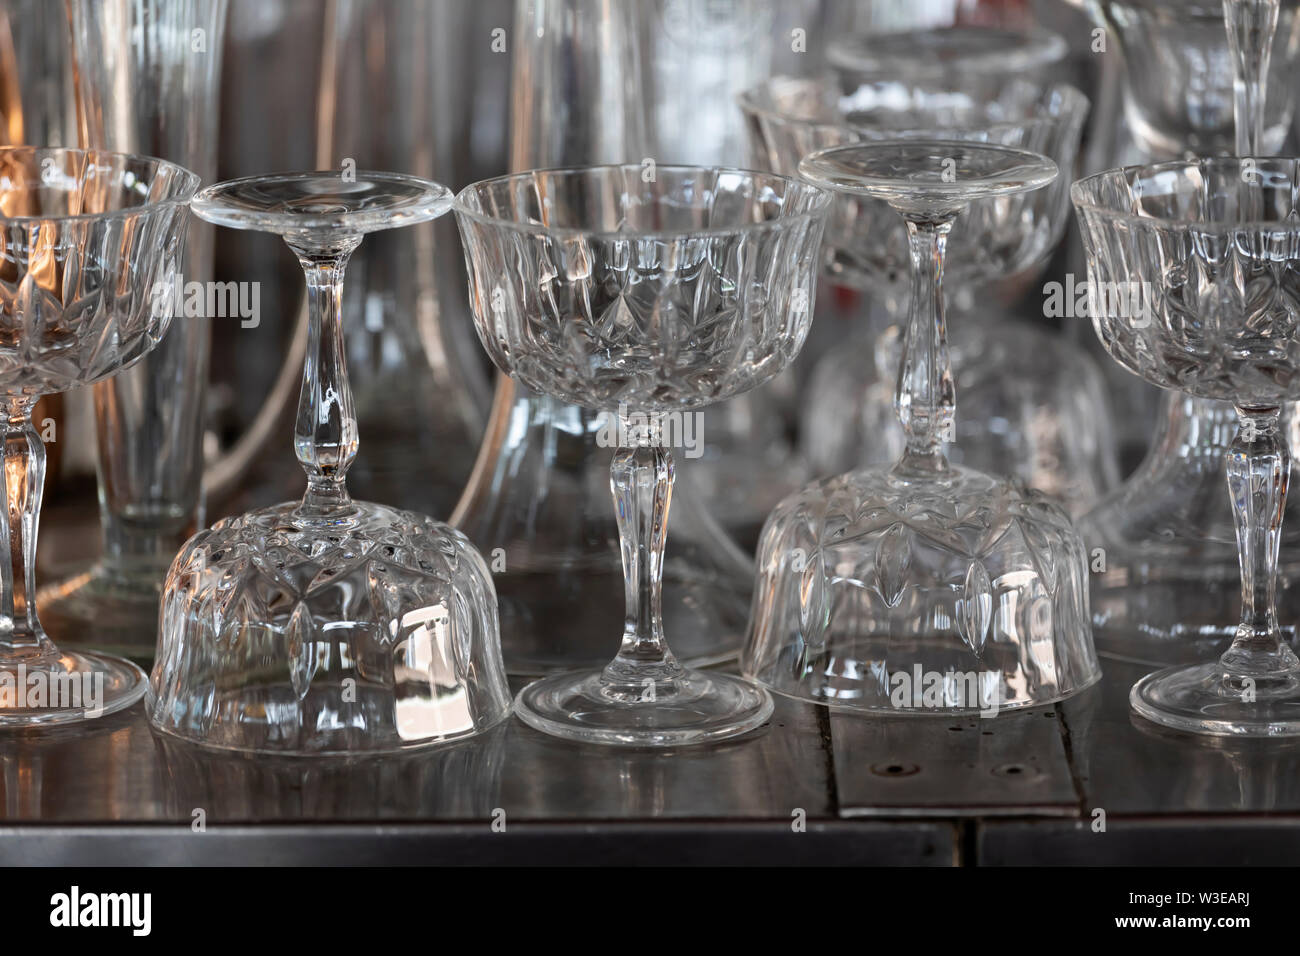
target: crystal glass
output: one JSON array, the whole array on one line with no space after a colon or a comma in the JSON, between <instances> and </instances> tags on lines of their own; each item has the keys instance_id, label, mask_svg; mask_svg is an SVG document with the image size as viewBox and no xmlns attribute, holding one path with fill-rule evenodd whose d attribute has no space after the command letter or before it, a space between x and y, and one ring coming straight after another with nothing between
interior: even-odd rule
<instances>
[{"instance_id":1,"label":"crystal glass","mask_svg":"<svg viewBox=\"0 0 1300 956\"><path fill-rule=\"evenodd\" d=\"M1024 150L968 141L899 140L854 144L813 152L800 163L800 174L819 185L848 194L863 209L862 228L871 228L890 209L906 223L913 270L911 309L897 380L895 408L907 442L895 466L853 472L810 485L784 501L768 519L760 546L751 628L742 657L742 670L780 693L856 711L895 714L922 708L952 713L990 713L1059 701L1100 678L1089 631L1085 551L1065 512L1047 497L1010 481L950 463L943 447L954 435L955 387L948 351L943 295L946 250L960 216L977 200L1007 204L1054 181L1058 167L1047 157Z\"/></svg>"},{"instance_id":2,"label":"crystal glass","mask_svg":"<svg viewBox=\"0 0 1300 956\"><path fill-rule=\"evenodd\" d=\"M398 174L316 172L253 177L210 186L193 200L196 214L219 225L278 233L298 257L306 277L311 321L293 447L309 481L303 499L229 518L194 536L175 558L165 582L157 655L145 703L150 721L161 730L207 746L290 755L392 751L462 739L506 718L510 704L500 653L495 593L487 567L463 534L426 516L351 499L344 478L358 451L356 413L343 350L341 307L345 264L366 233L435 219L450 208L450 194L438 184Z\"/></svg>"},{"instance_id":3,"label":"crystal glass","mask_svg":"<svg viewBox=\"0 0 1300 956\"><path fill-rule=\"evenodd\" d=\"M172 163L134 155L85 150L0 147L0 224L3 228L3 254L0 258L0 387L7 399L3 479L10 520L2 525L7 541L0 567L0 725L24 726L75 721L117 711L137 701L144 690L144 674L130 662L98 653L60 651L43 631L36 611L35 557L45 466L43 439L30 417L37 398L103 380L142 358L163 338L171 319L158 294L169 289L182 255L190 199L198 185L198 176Z\"/></svg>"},{"instance_id":4,"label":"crystal glass","mask_svg":"<svg viewBox=\"0 0 1300 956\"><path fill-rule=\"evenodd\" d=\"M1238 565L1234 518L1222 490L1221 463L1237 433L1237 417L1231 403L1204 399L1185 392L1158 392L1112 363L1108 390L1129 413L1120 420L1126 445L1150 443L1145 458L1127 478L1078 522L1089 551L1104 559L1092 579L1092 607L1097 647L1103 654L1158 665L1202 660L1225 649L1236 633ZM1300 64L1300 6L1275 3L1276 27L1269 38L1269 4L1248 3L1238 11L1245 19L1226 29L1224 0L1105 0L1090 7L1108 29L1126 67L1123 98L1126 123L1115 146L1091 167L1145 164L1195 155L1262 155L1280 151L1290 127ZM1278 600L1286 623L1300 616L1300 504L1293 501L1283 532ZM1283 413L1294 450L1300 424L1289 406ZM1238 107L1255 115L1236 123ZM1284 631L1294 639L1294 626L1283 623Z\"/></svg>"},{"instance_id":5,"label":"crystal glass","mask_svg":"<svg viewBox=\"0 0 1300 956\"><path fill-rule=\"evenodd\" d=\"M564 673L533 682L519 694L515 710L526 723L554 736L606 744L669 746L719 739L753 730L771 714L771 700L759 687L723 673L686 670L668 648L661 615L663 558L674 473L673 430L691 411L759 386L787 366L802 345L811 321L818 250L829 197L811 186L778 176L711 167L645 167L638 164L521 173L468 186L456 197L477 331L494 364L527 387L572 404L619 415L610 482L621 539L625 616L619 653L604 669Z\"/></svg>"},{"instance_id":6,"label":"crystal glass","mask_svg":"<svg viewBox=\"0 0 1300 956\"><path fill-rule=\"evenodd\" d=\"M1240 427L1226 454L1228 493L1235 519L1241 581L1242 614L1230 647L1215 661L1160 670L1136 683L1129 698L1137 714L1183 731L1222 735L1267 736L1300 734L1300 661L1283 639L1275 606L1276 572L1291 458L1281 427L1282 404L1300 398L1300 329L1297 324L1300 265L1300 217L1294 185L1300 180L1300 159L1247 158L1194 160L1106 171L1071 187L1086 249L1095 329L1106 349L1120 365L1157 386L1234 404ZM1107 289L1128 290L1139 308L1108 308L1098 297Z\"/></svg>"},{"instance_id":7,"label":"crystal glass","mask_svg":"<svg viewBox=\"0 0 1300 956\"><path fill-rule=\"evenodd\" d=\"M1062 237L1069 214L1067 183L1063 181L1011 200L979 201L955 224L949 276L966 296L955 304L961 316L953 342L953 370L963 386L965 412L952 459L984 471L1015 474L1036 488L1059 496L1080 512L1118 482L1118 463L1101 374L1093 360L1052 330L1008 319L996 303L1030 284ZM846 92L823 80L777 77L743 94L739 101L746 114L758 165L791 174L803 156L822 147L890 138L968 139L1027 149L1050 157L1063 169L1074 168L1088 98L1069 85L1042 85L1015 78L976 83L939 82L903 75L865 80ZM807 395L799 422L800 449L819 475L894 461L905 442L892 410L893 370L897 368L908 295L908 240L901 221L884 203L844 196L833 206L823 253L828 274L841 283L869 290L885 315L858 321L858 333L825 355L808 375Z\"/></svg>"},{"instance_id":8,"label":"crystal glass","mask_svg":"<svg viewBox=\"0 0 1300 956\"><path fill-rule=\"evenodd\" d=\"M502 623L503 656L510 674L533 675L601 666L609 659L609 636L622 626L622 610L603 598L623 582L618 530L608 499L609 414L564 403L499 374L493 407L476 465L451 520L492 560ZM510 170L632 162L665 155L651 144L646 52L647 32L657 30L646 5L592 0L533 0L515 5L510 85ZM736 657L745 630L753 578L752 558L737 548L686 481L674 488L676 530L664 553L662 612L679 659L700 666Z\"/></svg>"}]
</instances>

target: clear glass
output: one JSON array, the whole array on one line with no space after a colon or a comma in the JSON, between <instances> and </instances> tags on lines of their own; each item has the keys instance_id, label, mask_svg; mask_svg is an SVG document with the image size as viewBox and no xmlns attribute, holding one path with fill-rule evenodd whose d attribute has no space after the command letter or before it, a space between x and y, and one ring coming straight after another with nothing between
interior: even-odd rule
<instances>
[{"instance_id":1,"label":"clear glass","mask_svg":"<svg viewBox=\"0 0 1300 956\"><path fill-rule=\"evenodd\" d=\"M763 531L750 633L742 656L742 670L778 692L814 702L866 713L996 713L1062 700L1100 679L1088 622L1087 567L1083 545L1060 506L1017 483L950 463L943 447L954 435L955 385L948 351L943 289L946 253L957 219L976 200L999 199L1005 203L1054 181L1056 164L1041 154L982 142L905 140L855 144L814 152L800 163L800 174L825 188L847 193L859 204L878 203L862 223L874 223L890 208L906 222L912 266L911 309L896 382L895 409L906 440L902 456L892 468L857 471L810 485L778 506ZM978 219L965 235L978 241Z\"/></svg>"},{"instance_id":2,"label":"clear glass","mask_svg":"<svg viewBox=\"0 0 1300 956\"><path fill-rule=\"evenodd\" d=\"M948 274L963 295L948 302L961 317L951 353L954 375L963 382L964 412L952 460L981 470L1012 474L1084 511L1119 481L1118 457L1100 370L1095 361L1048 328L1009 319L997 301L1023 292L1059 243L1070 214L1065 179L1044 189L1002 201L977 201L955 225ZM1089 99L1074 88L994 75L975 81L911 79L906 73L858 78L850 88L839 88L824 80L777 77L743 94L739 101L747 117L757 164L790 174L804 155L827 146L889 138L969 139L1026 149L1048 156L1064 169L1073 169ZM860 318L854 333L811 368L799 425L799 447L817 474L835 474L851 468L890 464L905 443L893 412L893 371L898 365L909 286L907 233L896 215L882 203L845 196L834 203L823 253L828 275L844 284L868 290L885 314ZM963 51L957 48L945 58L956 71ZM1016 48L997 46L1013 60Z\"/></svg>"},{"instance_id":3,"label":"clear glass","mask_svg":"<svg viewBox=\"0 0 1300 956\"><path fill-rule=\"evenodd\" d=\"M1111 363L1107 389L1130 414L1117 419L1125 444L1142 448L1146 437L1154 437L1139 467L1078 523L1090 551L1104 556L1104 569L1093 575L1092 605L1096 643L1102 654L1158 665L1201 660L1226 648L1236 632L1238 563L1233 514L1222 492L1221 463L1237 433L1237 415L1230 402L1209 401L1184 392L1158 392ZM1300 63L1300 7L1278 4L1276 29L1267 45L1258 27L1268 25L1267 4L1246 4L1242 14L1265 14L1264 23L1234 34L1254 44L1254 53L1232 49L1223 0L1106 0L1093 6L1126 64L1123 97L1126 126L1113 148L1092 169L1207 155L1244 154L1235 134L1238 92L1258 83L1241 72L1249 68L1265 78L1259 122L1247 121L1242 133L1259 139L1244 155L1274 154L1283 148L1292 120ZM1300 620L1300 501L1293 498L1284 528L1278 599L1286 621ZM1300 434L1292 406L1282 411L1293 453ZM1294 639L1294 627L1288 623L1283 630Z\"/></svg>"},{"instance_id":4,"label":"clear glass","mask_svg":"<svg viewBox=\"0 0 1300 956\"><path fill-rule=\"evenodd\" d=\"M618 531L608 500L609 414L569 404L531 390L501 374L477 465L451 520L491 559L500 605L504 659L511 674L531 675L602 666L609 658L609 635L621 626L621 611L604 597L623 580ZM646 91L648 10L645 5L594 0L532 0L517 4L512 32L510 169L519 170L634 161L665 156L651 145L653 96ZM693 492L688 478L674 490L676 530L663 558L663 614L679 659L698 666L736 657L743 637L753 578L752 559L738 549Z\"/></svg>"},{"instance_id":5,"label":"clear glass","mask_svg":"<svg viewBox=\"0 0 1300 956\"><path fill-rule=\"evenodd\" d=\"M635 746L674 746L720 739L752 730L769 717L773 704L762 689L734 676L685 668L668 647L662 616L662 577L669 505L673 487L675 430L699 408L760 386L790 364L806 337L814 306L815 271L829 197L815 188L779 176L710 167L648 167L638 164L524 173L474 184L461 192L456 201L478 334L495 365L530 389L619 418L610 477L623 561L624 621L618 654L604 669L559 674L528 685L515 702L520 718L545 733L578 741Z\"/></svg>"},{"instance_id":6,"label":"clear glass","mask_svg":"<svg viewBox=\"0 0 1300 956\"><path fill-rule=\"evenodd\" d=\"M0 566L0 726L25 726L71 722L112 713L138 701L144 689L144 674L130 662L98 653L60 651L47 636L36 614L35 559L45 467L43 438L31 422L31 409L39 397L102 381L143 357L159 343L172 318L159 304L159 290L168 288L182 258L188 214L186 203L198 185L198 176L176 165L149 158L108 152L15 147L0 149L0 218L5 254L0 271L0 388L5 404L3 491L8 508Z\"/></svg>"},{"instance_id":7,"label":"clear glass","mask_svg":"<svg viewBox=\"0 0 1300 956\"><path fill-rule=\"evenodd\" d=\"M341 305L345 265L367 232L430 221L450 208L447 189L416 177L356 171L289 174L241 179L207 188L194 199L195 214L222 226L278 233L298 257L306 276L310 323L293 447L309 481L303 499L229 518L194 536L175 558L165 583L157 656L145 701L149 719L157 729L211 747L289 755L337 755L402 750L466 738L506 718L511 704L500 654L495 594L487 567L463 534L426 516L351 499L344 480L360 442L344 352Z\"/></svg>"},{"instance_id":8,"label":"clear glass","mask_svg":"<svg viewBox=\"0 0 1300 956\"><path fill-rule=\"evenodd\" d=\"M69 646L89 646L143 660L153 653L162 580L180 544L203 524L203 432L211 330L209 317L187 316L173 324L160 345L134 367L95 386L96 458L103 546L101 558L86 571L41 592L50 631ZM218 101L227 0L71 0L67 5L75 48L76 102L81 146L161 157L195 171L204 182L216 178ZM212 229L193 219L179 272L185 283L212 279ZM183 297L174 296L179 313Z\"/></svg>"},{"instance_id":9,"label":"clear glass","mask_svg":"<svg viewBox=\"0 0 1300 956\"><path fill-rule=\"evenodd\" d=\"M1240 426L1226 453L1228 487L1238 541L1242 611L1231 645L1216 661L1161 670L1136 683L1129 698L1136 713L1178 730L1217 735L1272 736L1300 734L1300 661L1284 640L1275 607L1278 556L1291 458L1281 428L1282 403L1300 398L1300 332L1294 300L1300 288L1300 218L1294 191L1300 160L1249 158L1200 160L1112 170L1075 183L1071 190L1080 219L1092 288L1143 288L1144 309L1124 312L1093 303L1094 328L1109 353L1123 367L1157 386L1235 405Z\"/></svg>"}]
</instances>

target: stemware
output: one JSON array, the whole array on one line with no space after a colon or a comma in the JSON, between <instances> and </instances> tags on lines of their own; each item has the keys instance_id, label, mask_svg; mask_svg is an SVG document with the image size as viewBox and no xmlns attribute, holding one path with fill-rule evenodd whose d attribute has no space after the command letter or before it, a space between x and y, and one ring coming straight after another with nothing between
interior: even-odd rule
<instances>
[{"instance_id":1,"label":"stemware","mask_svg":"<svg viewBox=\"0 0 1300 956\"><path fill-rule=\"evenodd\" d=\"M515 712L531 726L558 737L606 744L669 746L720 739L749 731L767 719L773 705L764 690L729 674L685 669L668 648L662 621L662 576L668 512L674 479L673 428L694 409L755 388L786 367L802 345L812 317L817 254L830 197L807 184L774 175L711 167L633 165L533 171L473 184L456 197L477 332L496 366L523 384L560 400L620 416L609 480L621 539L626 613L619 653L604 669L563 673L532 682L518 696Z\"/></svg>"},{"instance_id":2,"label":"stemware","mask_svg":"<svg viewBox=\"0 0 1300 956\"><path fill-rule=\"evenodd\" d=\"M947 273L965 297L947 303L962 314L952 344L953 369L962 386L965 407L953 460L987 471L1016 474L1033 487L1055 494L1081 512L1118 481L1118 463L1100 371L1095 362L1051 329L1009 320L995 302L1023 293L1064 234L1069 208L1066 179L1016 201L1020 219L1006 215L1006 204L980 201L958 222ZM1089 100L1073 87L998 76L964 82L971 72L961 71L962 80L873 74L845 92L822 80L777 77L741 95L759 165L792 174L801 158L816 149L855 142L906 138L983 141L1040 152L1068 170L1074 163ZM894 461L905 443L893 413L893 370L897 367L908 286L908 242L901 221L882 204L863 204L844 197L833 206L824 251L827 273L837 281L869 291L885 316L857 322L854 335L824 356L810 371L799 431L800 449L819 475ZM1014 62L1018 48L1003 42L999 47ZM865 211L875 211L879 222L864 225ZM949 70L955 70L962 50L953 50Z\"/></svg>"},{"instance_id":3,"label":"stemware","mask_svg":"<svg viewBox=\"0 0 1300 956\"><path fill-rule=\"evenodd\" d=\"M1108 388L1129 414L1122 417L1124 445L1150 448L1137 468L1077 523L1090 552L1100 556L1091 591L1095 639L1102 654L1157 665L1201 660L1224 649L1235 634L1238 558L1233 515L1222 493L1221 463L1237 432L1237 417L1230 403L1204 399L1185 392L1156 392L1112 363ZM1234 27L1232 5L1219 0L1105 0L1089 6L1107 28L1126 65L1123 98L1125 121L1120 142L1091 169L1153 163L1196 155L1268 155L1282 149L1293 115L1300 54L1300 5L1276 3L1276 29L1270 34L1269 4L1246 3ZM1288 620L1300 613L1300 565L1293 556L1300 541L1300 513L1294 513L1284 527L1278 598ZM1293 446L1299 434L1295 414L1288 406L1283 415ZM1294 639L1294 626L1284 622L1284 631Z\"/></svg>"},{"instance_id":4,"label":"stemware","mask_svg":"<svg viewBox=\"0 0 1300 956\"><path fill-rule=\"evenodd\" d=\"M1192 160L1107 171L1075 183L1072 190L1087 254L1094 328L1106 349L1121 366L1160 387L1233 404L1240 426L1226 453L1228 488L1238 541L1242 611L1230 648L1213 662L1167 667L1138 681L1129 698L1136 713L1179 730L1221 735L1268 736L1300 734L1300 661L1284 641L1275 606L1279 546L1291 461L1281 424L1282 403L1300 398L1300 215L1295 198L1300 162L1294 159L1237 158ZM1139 289L1143 308L1126 312L1107 309L1098 296L1104 289Z\"/></svg>"},{"instance_id":5,"label":"stemware","mask_svg":"<svg viewBox=\"0 0 1300 956\"><path fill-rule=\"evenodd\" d=\"M35 559L45 466L44 435L34 427L30 411L39 397L102 381L137 361L158 344L172 321L166 298L182 256L189 201L199 177L181 167L154 158L92 150L8 147L0 149L0 310L0 386L5 396L3 492L8 508L0 566L0 725L23 726L71 722L117 711L137 701L144 691L144 674L131 662L91 651L59 651L41 626L36 608Z\"/></svg>"},{"instance_id":6,"label":"stemware","mask_svg":"<svg viewBox=\"0 0 1300 956\"><path fill-rule=\"evenodd\" d=\"M1043 494L948 461L943 444L953 438L955 388L948 351L942 286L947 247L956 219L976 200L996 199L1013 214L1017 199L1054 181L1058 167L1047 157L1024 150L976 142L904 140L855 144L816 151L800 161L800 174L868 205L859 221L867 227L891 210L906 222L913 270L911 309L896 386L895 409L907 440L902 456L892 468L857 471L808 486L776 508L763 531L750 632L742 656L742 671L781 693L858 711L896 713L916 705L955 713L996 712L1056 701L1087 687L1100 677L1089 633L1085 552L1064 511Z\"/></svg>"},{"instance_id":7,"label":"stemware","mask_svg":"<svg viewBox=\"0 0 1300 956\"><path fill-rule=\"evenodd\" d=\"M344 273L349 257L368 232L429 221L451 208L446 188L412 176L361 171L280 174L235 180L207 188L194 199L195 214L220 225L278 233L297 256L305 272L311 321L293 447L308 479L303 499L229 518L194 536L175 558L165 583L156 659L145 702L150 721L164 731L211 747L292 755L393 751L460 739L480 732L509 715L509 696L500 655L495 594L487 567L462 533L423 515L351 499L344 478L358 451L356 414L344 356L341 308Z\"/></svg>"},{"instance_id":8,"label":"stemware","mask_svg":"<svg viewBox=\"0 0 1300 956\"><path fill-rule=\"evenodd\" d=\"M609 414L569 405L498 374L494 402L475 468L451 519L492 561L500 611L503 656L509 673L529 676L601 666L609 659L609 636L622 626L621 609L603 596L623 583L618 530L608 500L608 452L601 439L609 431ZM647 5L592 0L535 0L515 5L510 86L510 171L615 163L666 155L650 134L652 99L647 92L646 44L658 28ZM751 556L741 551L687 481L674 488L675 532L663 558L663 613L678 659L700 667L737 656L748 614L753 573ZM701 460L707 460L722 442L710 441ZM711 440L720 431L708 425Z\"/></svg>"}]
</instances>

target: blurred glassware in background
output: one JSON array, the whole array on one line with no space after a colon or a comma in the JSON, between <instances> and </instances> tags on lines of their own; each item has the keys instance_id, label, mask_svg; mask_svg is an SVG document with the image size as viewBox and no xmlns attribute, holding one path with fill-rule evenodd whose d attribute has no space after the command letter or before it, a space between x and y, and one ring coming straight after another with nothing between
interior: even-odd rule
<instances>
[{"instance_id":1,"label":"blurred glassware in background","mask_svg":"<svg viewBox=\"0 0 1300 956\"><path fill-rule=\"evenodd\" d=\"M807 0L738 0L726 4L704 0L650 0L633 4L646 60L649 152L659 163L712 164L751 168L744 118L735 105L736 95L780 69L807 71L820 65L823 43L819 26L825 15L821 4ZM782 498L812 477L794 442L797 396L793 371L787 370L767 387L703 408L703 453L680 469L679 489L693 495L745 552L752 552L767 514Z\"/></svg>"},{"instance_id":2,"label":"blurred glassware in background","mask_svg":"<svg viewBox=\"0 0 1300 956\"><path fill-rule=\"evenodd\" d=\"M451 0L376 2L365 0L277 0L264 4L235 0L231 18L230 68L223 93L222 175L231 177L283 168L338 169L345 163L394 169L451 182L469 180L504 167L504 127L498 114L508 90L509 53L494 42L492 30L509 22L510 0L490 0L470 5ZM360 421L373 451L353 471L357 493L442 517L449 515L472 468L475 444L482 434L489 397L487 366L474 343L465 300L458 239L451 223L432 223L374 236L354 256L344 303ZM306 323L298 265L272 237L249 234L244 242L219 244L219 275L256 278L262 291L262 326L217 343L215 426L231 450L209 464L215 508L224 511L272 504L295 491L299 473L291 457L276 454L297 393ZM298 100L316 104L310 111L275 108ZM266 347L268 336L287 344L275 351ZM267 87L286 91L268 104Z\"/></svg>"},{"instance_id":3,"label":"blurred glassware in background","mask_svg":"<svg viewBox=\"0 0 1300 956\"><path fill-rule=\"evenodd\" d=\"M1079 522L1080 533L1101 562L1093 575L1092 608L1099 652L1151 664L1198 661L1221 652L1236 633L1240 595L1236 532L1229 500L1222 494L1222 462L1237 431L1237 416L1229 403L1155 390L1110 362L1115 374L1109 375L1121 420L1142 423L1145 409L1157 408L1150 450L1134 472ZM1235 154L1234 68L1221 0L1099 0L1089 6L1124 61L1123 125L1103 166L1157 162L1190 156ZM1283 3L1272 42L1258 155L1272 155L1283 148L1291 124L1300 62L1300 6ZM1300 506L1292 495L1283 525L1277 599L1287 639L1294 640L1300 605ZM1288 431L1293 449L1300 449L1300 422L1290 409ZM1097 338L1080 325L1079 334Z\"/></svg>"},{"instance_id":4,"label":"blurred glassware in background","mask_svg":"<svg viewBox=\"0 0 1300 956\"><path fill-rule=\"evenodd\" d=\"M349 473L349 485L358 497L444 518L450 516L474 464L476 444L483 436L490 396L490 379L472 330L458 239L451 216L437 221L371 235L350 259L344 306L344 326L359 426L366 436L366 451ZM491 49L490 31L476 31L472 5L456 0L334 0L326 31L324 61L332 65L333 84L322 84L320 108L332 154L320 168L337 169L350 162L357 168L393 170L440 182L461 183L475 178L467 137L472 103L461 84L475 48ZM490 54L504 70L507 55Z\"/></svg>"},{"instance_id":5,"label":"blurred glassware in background","mask_svg":"<svg viewBox=\"0 0 1300 956\"><path fill-rule=\"evenodd\" d=\"M1080 513L1118 481L1118 463L1100 371L1086 354L1052 329L1014 320L995 303L999 293L1014 299L1041 273L1069 220L1068 175L1032 197L1032 218L996 238L992 246L956 242L948 270L953 311L962 313L952 335L952 361L964 398L952 460L995 474L1014 474ZM1066 170L1073 168L1089 101L1073 86L1026 81L1018 74L989 73L990 58L1025 67L1052 62L1065 49L1060 39L1044 32L993 31L976 41L977 29L853 38L854 68L847 88L826 80L776 77L740 96L760 163L780 172L795 168L802 157L823 146L890 137L972 139L1020 147L1045 154ZM873 292L884 316L868 309L842 347L828 353L810 372L800 423L800 447L818 474L835 474L854 467L895 461L904 446L893 408L894 376L902 346L899 321L908 304L907 240L899 222L881 222L882 236L861 228L862 206L843 197L833 210L825 253L829 277ZM895 49L932 51L913 78L894 56ZM959 233L992 209L988 203L977 203L954 229ZM973 71L968 75L961 64L969 55ZM879 53L877 68L870 69L872 51Z\"/></svg>"},{"instance_id":6,"label":"blurred glassware in background","mask_svg":"<svg viewBox=\"0 0 1300 956\"><path fill-rule=\"evenodd\" d=\"M621 609L605 598L623 586L617 527L609 505L609 450L597 444L607 417L534 394L500 376L487 434L453 522L471 538L492 567L500 604L503 653L508 671L526 674L600 666L607 662L623 623ZM518 0L511 35L515 43L511 98L512 170L614 162L668 161L650 144L654 105L647 79L646 16L657 4L613 4L595 0ZM682 487L674 498L675 532L667 547L664 571L663 617L678 657L691 665L724 659L737 653L748 615L752 565L689 491ZM680 472L687 477L696 461L686 457Z\"/></svg>"},{"instance_id":7,"label":"blurred glassware in background","mask_svg":"<svg viewBox=\"0 0 1300 956\"><path fill-rule=\"evenodd\" d=\"M49 629L70 645L92 646L133 657L148 657L154 642L162 577L177 549L203 521L202 452L211 316L189 314L184 295L174 300L177 317L160 346L133 367L94 388L100 511L104 551L91 570L45 590L42 597ZM153 156L174 161L209 181L216 172L217 101L227 0L70 0L68 7L74 55L76 117L82 146ZM184 284L211 280L211 229L194 222L178 274Z\"/></svg>"}]
</instances>

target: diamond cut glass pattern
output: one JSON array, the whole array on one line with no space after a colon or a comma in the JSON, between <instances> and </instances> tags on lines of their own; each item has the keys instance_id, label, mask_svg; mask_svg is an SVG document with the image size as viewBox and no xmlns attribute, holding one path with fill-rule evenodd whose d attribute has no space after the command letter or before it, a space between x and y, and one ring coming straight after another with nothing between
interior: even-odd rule
<instances>
[{"instance_id":1,"label":"diamond cut glass pattern","mask_svg":"<svg viewBox=\"0 0 1300 956\"><path fill-rule=\"evenodd\" d=\"M609 472L620 536L625 604L624 630L616 657L602 670L563 673L529 684L516 699L516 714L544 733L584 742L631 746L676 746L727 738L750 731L766 721L773 707L766 692L739 677L684 668L668 647L662 616L663 561L674 472L670 433L656 413L695 409L759 386L787 366L802 346L811 320L818 253L829 196L815 187L779 176L717 168L644 165L534 171L473 184L456 197L476 328L496 366L533 390L585 408L618 413L625 426Z\"/></svg>"},{"instance_id":2,"label":"diamond cut glass pattern","mask_svg":"<svg viewBox=\"0 0 1300 956\"><path fill-rule=\"evenodd\" d=\"M279 233L298 256L307 280L311 322L293 448L309 480L303 499L229 518L194 536L175 559L165 582L158 651L145 705L151 722L164 732L211 747L289 755L341 755L402 750L459 740L485 730L509 716L510 700L500 652L496 595L488 569L465 535L426 516L351 499L344 478L360 446L343 345L341 291L347 260L367 232L434 219L451 206L445 187L397 173L358 173L350 180L325 172L256 177L220 184L204 191L194 200L197 214L221 225Z\"/></svg>"},{"instance_id":3,"label":"diamond cut glass pattern","mask_svg":"<svg viewBox=\"0 0 1300 956\"><path fill-rule=\"evenodd\" d=\"M1239 427L1225 454L1228 490L1234 516L1241 581L1241 616L1229 648L1216 660L1155 671L1133 686L1129 702L1141 717L1175 729L1211 735L1255 737L1300 735L1300 661L1284 639L1276 611L1278 564L1291 460L1281 423L1282 404L1300 398L1300 330L1297 326L1297 265L1300 261L1300 219L1296 206L1300 161L1288 158L1195 160L1111 170L1077 182L1071 187L1087 254L1094 328L1108 352L1124 367L1153 384L1201 398L1232 401ZM1128 291L1105 302L1101 291Z\"/></svg>"},{"instance_id":4,"label":"diamond cut glass pattern","mask_svg":"<svg viewBox=\"0 0 1300 956\"><path fill-rule=\"evenodd\" d=\"M99 653L60 651L43 631L35 604L35 554L45 470L45 447L30 418L39 396L101 381L141 358L163 338L173 311L158 290L170 290L183 246L189 199L199 182L194 173L157 159L109 152L21 147L0 149L0 389L6 400L3 468L0 483L8 503L7 560L0 564L0 672L7 691L0 694L0 727L74 722L121 710L137 701L144 692L144 674L131 662ZM26 691L43 686L47 691L31 697Z\"/></svg>"}]
</instances>

